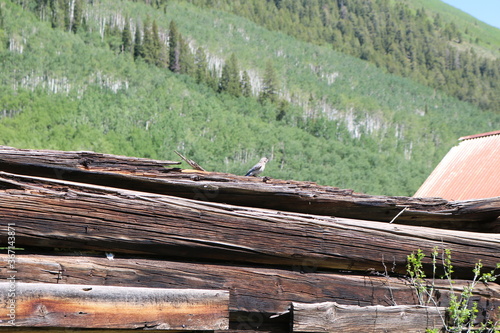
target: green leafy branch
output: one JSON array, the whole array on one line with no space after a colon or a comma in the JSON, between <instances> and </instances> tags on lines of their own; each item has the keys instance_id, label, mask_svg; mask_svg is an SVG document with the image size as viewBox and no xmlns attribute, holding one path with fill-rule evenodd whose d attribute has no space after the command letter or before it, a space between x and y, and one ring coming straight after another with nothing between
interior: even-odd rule
<instances>
[{"instance_id":1,"label":"green leafy branch","mask_svg":"<svg viewBox=\"0 0 500 333\"><path fill-rule=\"evenodd\" d=\"M450 294L449 295L449 304L446 310L446 317L440 315L443 322L443 331L452 333L465 332L500 332L498 329L498 322L489 321L481 324L479 328L474 326L479 311L477 302L471 302L473 291L479 282L487 283L495 281L500 274L495 274L496 269L500 269L500 264L497 264L496 268L488 272L482 273L483 264L479 261L475 266L473 270L474 276L471 282L459 293L454 288L455 283L452 278L453 268L451 257L451 250L444 248L441 259L443 265L444 273L442 277L448 281ZM421 248L407 256L407 272L409 281L414 288L420 305L425 306L438 306L435 284L437 265L437 259L439 255L438 249L436 246L431 253L432 273L432 278L428 282L423 266L423 260L425 256ZM430 330L428 328L427 332L440 332L436 329Z\"/></svg>"}]
</instances>

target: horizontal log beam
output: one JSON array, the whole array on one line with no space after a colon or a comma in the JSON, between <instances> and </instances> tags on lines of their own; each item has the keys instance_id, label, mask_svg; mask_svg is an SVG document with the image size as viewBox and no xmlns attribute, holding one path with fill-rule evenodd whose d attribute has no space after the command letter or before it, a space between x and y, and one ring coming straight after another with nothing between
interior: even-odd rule
<instances>
[{"instance_id":1,"label":"horizontal log beam","mask_svg":"<svg viewBox=\"0 0 500 333\"><path fill-rule=\"evenodd\" d=\"M164 160L157 160L108 154L97 153L90 151L74 151L40 150L18 149L12 147L4 146L0 146L0 166L7 168L27 166L34 168L43 166L55 168L61 167L70 169L93 170L143 174L148 171L152 174L160 174L166 171L164 167L168 166L181 164L181 162ZM30 172L28 168L25 172ZM58 176L55 172L53 176Z\"/></svg>"},{"instance_id":2,"label":"horizontal log beam","mask_svg":"<svg viewBox=\"0 0 500 333\"><path fill-rule=\"evenodd\" d=\"M16 257L15 269L17 281L35 283L108 285L132 287L179 288L228 290L230 294L229 310L233 313L249 313L258 326L271 317L288 311L291 302L312 303L334 301L340 304L365 306L374 305L413 305L419 303L414 290L406 279L387 276L367 275L363 276L319 271L314 267L294 267L288 269L236 266L190 262L181 262L135 258L129 259L117 257L109 261L103 254L99 257L92 256L52 255L29 255L20 253ZM471 300L478 303L480 320L500 306L500 286L494 283L484 284L479 282L474 289ZM446 280L436 279L433 284L437 292L435 298L438 306L448 306L450 286ZM0 276L7 276L10 269L7 254L0 254ZM456 280L453 286L455 291L460 292L470 281ZM251 325L239 317L232 319L235 327Z\"/></svg>"},{"instance_id":3,"label":"horizontal log beam","mask_svg":"<svg viewBox=\"0 0 500 333\"><path fill-rule=\"evenodd\" d=\"M500 259L500 235L492 234L485 238L482 234L345 219L249 208L213 203L205 203L181 198L57 181L48 184L46 180L31 178L29 185L26 178L21 182L3 176L0 181L4 188L0 193L0 224L15 224L16 246L62 247L158 255L172 257L225 260L280 265L306 265L325 268L358 271L384 271L384 262L393 264L396 272L406 272L406 256L419 248L429 254L434 247L450 249L453 253L457 275L467 277L475 263L481 260L486 268L495 268ZM0 240L7 241L7 233L2 233ZM36 182L45 182L43 187Z\"/></svg>"},{"instance_id":4,"label":"horizontal log beam","mask_svg":"<svg viewBox=\"0 0 500 333\"><path fill-rule=\"evenodd\" d=\"M488 232L490 227L487 223L494 221L500 214L500 199L489 199L451 202L438 198L419 198L372 196L327 186L322 186L309 182L288 181L266 178L236 176L229 174L165 168L178 162L159 161L88 152L76 152L24 150L0 146L0 170L27 175L44 177L177 196L191 199L296 212L310 214L372 220L388 222L397 217L394 223L461 230Z\"/></svg>"},{"instance_id":5,"label":"horizontal log beam","mask_svg":"<svg viewBox=\"0 0 500 333\"><path fill-rule=\"evenodd\" d=\"M129 329L84 329L84 330L77 328L32 328L14 327L0 327L0 332L11 333L85 333L135 333L143 331L150 332L155 332L154 330L144 329L145 330ZM290 333L290 324L287 325L282 325L279 327L275 326L269 327L259 327L254 329L250 328L236 328L232 329L208 331L208 332L221 333L243 333L241 332L250 333ZM199 331L191 331L195 333ZM186 331L178 331L181 332L188 332Z\"/></svg>"},{"instance_id":6,"label":"horizontal log beam","mask_svg":"<svg viewBox=\"0 0 500 333\"><path fill-rule=\"evenodd\" d=\"M127 287L60 284L30 283L17 282L13 280L9 282L0 282L0 292L2 296L4 308L10 320L0 322L0 326L9 327L60 327L83 328L184 330L214 330L227 329L229 325L229 314L228 310L229 296L228 291L218 290L171 289Z\"/></svg>"},{"instance_id":7,"label":"horizontal log beam","mask_svg":"<svg viewBox=\"0 0 500 333\"><path fill-rule=\"evenodd\" d=\"M293 331L302 332L333 332L354 333L361 332L388 333L395 332L418 333L423 332L427 329L441 328L444 326L445 308L414 306L369 306L365 307L348 305L341 305L334 302L326 302L315 304L307 304L293 303Z\"/></svg>"}]
</instances>

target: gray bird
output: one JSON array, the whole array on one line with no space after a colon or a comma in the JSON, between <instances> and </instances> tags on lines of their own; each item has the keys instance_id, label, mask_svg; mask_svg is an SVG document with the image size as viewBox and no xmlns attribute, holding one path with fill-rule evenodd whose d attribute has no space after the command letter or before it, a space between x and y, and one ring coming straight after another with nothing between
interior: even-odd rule
<instances>
[{"instance_id":1,"label":"gray bird","mask_svg":"<svg viewBox=\"0 0 500 333\"><path fill-rule=\"evenodd\" d=\"M255 165L247 172L245 176L257 176L264 171L266 164L268 161L269 160L265 157L262 157L259 162Z\"/></svg>"}]
</instances>

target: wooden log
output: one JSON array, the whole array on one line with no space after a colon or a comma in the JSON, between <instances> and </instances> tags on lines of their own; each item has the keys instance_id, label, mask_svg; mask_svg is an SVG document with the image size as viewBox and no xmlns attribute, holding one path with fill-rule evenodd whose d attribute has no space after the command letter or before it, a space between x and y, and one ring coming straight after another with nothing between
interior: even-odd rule
<instances>
[{"instance_id":1,"label":"wooden log","mask_svg":"<svg viewBox=\"0 0 500 333\"><path fill-rule=\"evenodd\" d=\"M4 313L8 313L9 321L0 321L0 326L35 327L64 327L128 329L193 330L216 330L228 328L229 316L228 308L229 296L228 291L218 290L170 289L60 284L28 283L13 281L9 282L0 282L0 291Z\"/></svg>"},{"instance_id":2,"label":"wooden log","mask_svg":"<svg viewBox=\"0 0 500 333\"><path fill-rule=\"evenodd\" d=\"M226 260L264 264L301 265L356 271L384 271L384 262L395 266L395 272L406 272L406 256L419 248L429 254L434 247L450 249L453 253L457 277L470 275L473 265L481 259L486 269L493 269L500 260L500 235L492 234L485 238L483 234L390 224L377 222L326 217L195 201L181 198L52 180L51 186L43 179L19 177L23 182L4 177L0 181L4 189L0 191L0 224L15 224L16 246L64 247L189 258ZM5 241L7 234L2 233L0 239Z\"/></svg>"},{"instance_id":3,"label":"wooden log","mask_svg":"<svg viewBox=\"0 0 500 333\"><path fill-rule=\"evenodd\" d=\"M288 181L266 178L246 177L220 173L176 169L163 167L177 163L169 161L158 161L87 152L77 152L20 150L0 145L0 170L20 174L53 178L64 180L177 196L191 199L296 212L301 213L390 222L397 216L394 223L452 229L487 232L491 226L485 223L493 221L500 215L500 198L450 202L440 198L420 198L373 196L333 187L322 186L309 182ZM404 209L404 213L398 214Z\"/></svg>"},{"instance_id":4,"label":"wooden log","mask_svg":"<svg viewBox=\"0 0 500 333\"><path fill-rule=\"evenodd\" d=\"M312 303L334 301L340 304L364 306L375 305L414 305L419 303L415 292L406 279L379 275L355 275L317 271L313 267L273 268L251 267L193 262L181 262L136 258L128 259L117 256L112 260L106 259L102 253L101 257L83 256L74 256L66 254L57 256L19 254L16 258L16 280L27 283L82 284L133 287L178 288L229 290L230 294L229 311L233 314L246 312L259 327L271 317L288 311L291 302ZM500 286L494 283L487 284L479 283L474 289L471 301L477 302L479 311L479 320L490 319L500 304ZM449 302L450 287L447 281L436 279L434 283L436 292L435 297L438 306L448 306ZM7 254L2 254L0 258L0 276L8 276L9 267ZM461 292L470 282L465 280L455 280L453 287L456 292ZM253 325L246 320L232 315L233 327Z\"/></svg>"},{"instance_id":5,"label":"wooden log","mask_svg":"<svg viewBox=\"0 0 500 333\"><path fill-rule=\"evenodd\" d=\"M21 327L17 328L5 327L0 327L0 332L13 333L69 333L73 332L78 333L135 333L143 331L152 331L147 329L142 330L124 329L85 329L83 330L79 328L27 328ZM256 332L263 333L290 333L290 324L278 326L274 325L271 327L257 327L253 329L233 328L222 330L206 331L204 332L225 333L252 333ZM191 332L201 332L199 331L188 331ZM187 332L186 330L181 332Z\"/></svg>"},{"instance_id":6,"label":"wooden log","mask_svg":"<svg viewBox=\"0 0 500 333\"><path fill-rule=\"evenodd\" d=\"M57 177L57 172L55 171L58 167L72 169L92 170L143 174L145 172L149 172L152 174L160 174L167 171L164 167L168 166L182 164L177 161L159 160L98 153L90 151L67 151L18 149L6 146L0 146L0 165L5 168L25 168L25 172L36 172L36 167L51 167L54 169L53 176ZM32 167L32 171L28 170Z\"/></svg>"},{"instance_id":7,"label":"wooden log","mask_svg":"<svg viewBox=\"0 0 500 333\"><path fill-rule=\"evenodd\" d=\"M341 332L348 333L353 332L388 333L393 332L420 333L428 329L440 328L444 327L445 308L417 306L366 306L366 307L347 305L341 305L334 302L323 302L325 303L308 304L293 303L293 331L302 332Z\"/></svg>"}]
</instances>

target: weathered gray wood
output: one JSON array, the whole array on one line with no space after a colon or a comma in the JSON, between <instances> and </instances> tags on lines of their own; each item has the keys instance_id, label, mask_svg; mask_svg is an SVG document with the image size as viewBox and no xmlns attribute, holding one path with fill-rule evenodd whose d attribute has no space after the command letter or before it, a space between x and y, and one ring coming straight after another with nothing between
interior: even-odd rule
<instances>
[{"instance_id":1,"label":"weathered gray wood","mask_svg":"<svg viewBox=\"0 0 500 333\"><path fill-rule=\"evenodd\" d=\"M360 276L335 272L322 272L312 266L293 267L284 269L201 263L197 262L181 262L135 258L127 259L118 254L111 260L106 259L104 253L95 253L77 256L62 252L60 256L38 255L26 255L21 253L16 256L16 277L20 282L107 285L134 287L145 286L157 288L184 288L230 290L229 310L233 313L259 313L261 317L253 317L262 321L273 315L286 312L289 308L291 302L312 303L331 301L347 305L413 305L418 303L414 290L405 279L387 276L371 275ZM478 303L480 321L500 306L500 287L495 283L484 284L480 282L473 291L472 300ZM436 279L434 283L436 292L435 298L438 306L447 306L449 301L449 285L447 281ZM7 254L0 254L0 276L7 276L8 267ZM470 283L465 280L455 280L454 289L459 292Z\"/></svg>"},{"instance_id":2,"label":"weathered gray wood","mask_svg":"<svg viewBox=\"0 0 500 333\"><path fill-rule=\"evenodd\" d=\"M177 151L174 151L178 156L188 164L195 170L202 171L207 171L197 163L194 161L187 158L183 155Z\"/></svg>"},{"instance_id":3,"label":"weathered gray wood","mask_svg":"<svg viewBox=\"0 0 500 333\"><path fill-rule=\"evenodd\" d=\"M308 304L293 303L293 331L300 332L333 332L356 333L360 332L371 333L388 333L393 332L418 333L425 332L426 329L440 328L444 326L443 321L445 314L445 308L414 306L366 306L366 307L347 305L341 305L334 302L323 302L325 303Z\"/></svg>"},{"instance_id":4,"label":"weathered gray wood","mask_svg":"<svg viewBox=\"0 0 500 333\"><path fill-rule=\"evenodd\" d=\"M309 215L202 202L174 197L58 181L53 180L50 186L46 180L4 175L0 182L5 189L0 191L0 224L15 223L16 231L16 245L21 246L63 247L159 255L173 257L227 260L265 264L301 265L357 271L384 270L384 262L395 265L395 272L405 272L407 255L420 248L429 254L434 247L450 249L453 253L457 277L471 275L471 267L480 259L486 268L494 268L500 260L500 235L492 234L485 238L483 234L390 224L377 222ZM6 234L2 234L0 240L6 240Z\"/></svg>"},{"instance_id":5,"label":"weathered gray wood","mask_svg":"<svg viewBox=\"0 0 500 333\"><path fill-rule=\"evenodd\" d=\"M309 182L288 181L266 178L245 177L221 173L174 169L163 167L177 163L169 161L158 161L87 152L77 152L20 150L0 145L0 170L21 174L59 179L177 196L191 199L296 212L310 214L382 221L389 222L404 209L406 210L393 223L426 226L441 228L487 232L491 226L484 223L494 221L500 214L500 198L473 201L451 202L438 198L420 198L373 196L358 193L333 187L322 186Z\"/></svg>"},{"instance_id":6,"label":"weathered gray wood","mask_svg":"<svg viewBox=\"0 0 500 333\"><path fill-rule=\"evenodd\" d=\"M37 168L37 166L62 167L73 169L81 169L86 170L126 172L130 173L150 171L152 173L161 173L166 171L164 166L178 165L182 162L162 160L157 160L108 154L97 153L90 151L74 151L40 150L18 149L12 147L4 146L0 146L0 165L7 167L20 167L25 166ZM57 177L57 172L53 175Z\"/></svg>"},{"instance_id":7,"label":"weathered gray wood","mask_svg":"<svg viewBox=\"0 0 500 333\"><path fill-rule=\"evenodd\" d=\"M56 284L12 282L0 282L1 308L9 314L9 321L0 321L0 326L9 327L68 327L91 328L134 329L186 330L216 330L228 328L229 318L228 304L229 300L229 292L222 290L168 289L86 285Z\"/></svg>"},{"instance_id":8,"label":"weathered gray wood","mask_svg":"<svg viewBox=\"0 0 500 333\"><path fill-rule=\"evenodd\" d=\"M13 332L22 333L70 333L75 332L82 333L82 330L78 328L73 329L69 328L44 328L36 327L38 328L16 327L0 327L0 332L13 333ZM86 329L83 333L137 333L139 330L113 330L111 329L103 331L102 329ZM220 331L223 332L230 332L228 331Z\"/></svg>"},{"instance_id":9,"label":"weathered gray wood","mask_svg":"<svg viewBox=\"0 0 500 333\"><path fill-rule=\"evenodd\" d=\"M144 330L132 329L85 329L83 330L79 328L46 328L42 327L36 328L12 327L0 327L0 332L11 333L73 333L71 332L80 333L121 333L154 332L156 330L142 329ZM287 325L280 323L280 325L275 324L270 327L266 326L252 327L247 326L245 327L238 327L221 330L205 331L203 332L226 333L289 333L290 331L289 324ZM183 333L190 332L201 332L199 331L178 331ZM171 330L167 330L164 332L177 332Z\"/></svg>"}]
</instances>

